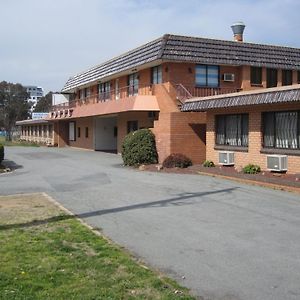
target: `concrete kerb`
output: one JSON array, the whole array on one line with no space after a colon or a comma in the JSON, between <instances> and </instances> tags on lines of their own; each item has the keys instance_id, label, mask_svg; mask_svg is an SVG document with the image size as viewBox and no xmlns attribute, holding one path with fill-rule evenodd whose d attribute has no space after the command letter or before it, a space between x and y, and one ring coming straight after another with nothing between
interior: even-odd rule
<instances>
[{"instance_id":1,"label":"concrete kerb","mask_svg":"<svg viewBox=\"0 0 300 300\"><path fill-rule=\"evenodd\" d=\"M216 174L214 174L206 172L198 171L197 174L205 176L215 177L224 179L234 181L245 184L263 187L270 188L275 190L279 190L288 192L300 194L300 188L294 187L286 186L270 183L265 182L261 182L253 180L246 179L233 177L224 175Z\"/></svg>"}]
</instances>

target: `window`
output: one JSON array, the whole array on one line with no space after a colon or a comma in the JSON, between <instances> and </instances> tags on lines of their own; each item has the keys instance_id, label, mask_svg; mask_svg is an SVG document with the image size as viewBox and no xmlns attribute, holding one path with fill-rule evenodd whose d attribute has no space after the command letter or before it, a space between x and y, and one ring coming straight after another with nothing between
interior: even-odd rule
<instances>
[{"instance_id":1,"label":"window","mask_svg":"<svg viewBox=\"0 0 300 300\"><path fill-rule=\"evenodd\" d=\"M85 127L85 138L88 138L89 136L89 128L87 127Z\"/></svg>"},{"instance_id":2,"label":"window","mask_svg":"<svg viewBox=\"0 0 300 300\"><path fill-rule=\"evenodd\" d=\"M139 78L138 73L133 73L128 76L128 96L133 96L138 94L139 82Z\"/></svg>"},{"instance_id":3,"label":"window","mask_svg":"<svg viewBox=\"0 0 300 300\"><path fill-rule=\"evenodd\" d=\"M118 100L120 99L120 94L119 83L119 79L116 79L115 82L115 99Z\"/></svg>"},{"instance_id":4,"label":"window","mask_svg":"<svg viewBox=\"0 0 300 300\"><path fill-rule=\"evenodd\" d=\"M271 69L267 68L267 88L276 87L277 87L277 70L275 69Z\"/></svg>"},{"instance_id":5,"label":"window","mask_svg":"<svg viewBox=\"0 0 300 300\"><path fill-rule=\"evenodd\" d=\"M300 83L300 71L297 71L297 81L299 85Z\"/></svg>"},{"instance_id":6,"label":"window","mask_svg":"<svg viewBox=\"0 0 300 300\"><path fill-rule=\"evenodd\" d=\"M162 69L161 65L159 66L153 67L152 70L152 84L158 84L162 83Z\"/></svg>"},{"instance_id":7,"label":"window","mask_svg":"<svg viewBox=\"0 0 300 300\"><path fill-rule=\"evenodd\" d=\"M291 111L287 112L269 112L263 113L263 143L264 147L269 148L297 149L299 149L300 139L300 111Z\"/></svg>"},{"instance_id":8,"label":"window","mask_svg":"<svg viewBox=\"0 0 300 300\"><path fill-rule=\"evenodd\" d=\"M99 97L100 100L105 101L110 99L111 85L110 81L107 82L101 83L100 83L98 87Z\"/></svg>"},{"instance_id":9,"label":"window","mask_svg":"<svg viewBox=\"0 0 300 300\"><path fill-rule=\"evenodd\" d=\"M80 93L79 99L84 99L85 97L85 91L86 90L82 89L81 88Z\"/></svg>"},{"instance_id":10,"label":"window","mask_svg":"<svg viewBox=\"0 0 300 300\"><path fill-rule=\"evenodd\" d=\"M89 88L85 88L84 90L84 94L85 98L86 98L90 97L91 93L91 89Z\"/></svg>"},{"instance_id":11,"label":"window","mask_svg":"<svg viewBox=\"0 0 300 300\"><path fill-rule=\"evenodd\" d=\"M293 80L292 79L292 70L282 70L282 85L284 86L288 85L292 85Z\"/></svg>"},{"instance_id":12,"label":"window","mask_svg":"<svg viewBox=\"0 0 300 300\"><path fill-rule=\"evenodd\" d=\"M138 121L128 121L127 124L127 133L131 133L130 132L138 130Z\"/></svg>"},{"instance_id":13,"label":"window","mask_svg":"<svg viewBox=\"0 0 300 300\"><path fill-rule=\"evenodd\" d=\"M69 122L69 141L75 141L76 139L76 134L75 130L76 130L75 122ZM49 130L50 132L50 127ZM52 133L52 130L51 131Z\"/></svg>"},{"instance_id":14,"label":"window","mask_svg":"<svg viewBox=\"0 0 300 300\"><path fill-rule=\"evenodd\" d=\"M248 114L236 114L234 115L220 115L216 116L216 144L219 145L240 146L244 147L248 147Z\"/></svg>"},{"instance_id":15,"label":"window","mask_svg":"<svg viewBox=\"0 0 300 300\"><path fill-rule=\"evenodd\" d=\"M77 136L79 139L81 135L81 131L79 126L77 129Z\"/></svg>"},{"instance_id":16,"label":"window","mask_svg":"<svg viewBox=\"0 0 300 300\"><path fill-rule=\"evenodd\" d=\"M262 68L260 67L251 67L250 71L251 83L251 84L256 85L261 85L262 83Z\"/></svg>"},{"instance_id":17,"label":"window","mask_svg":"<svg viewBox=\"0 0 300 300\"><path fill-rule=\"evenodd\" d=\"M196 84L197 86L214 87L218 87L219 85L219 68L218 66L208 65L196 65L196 73L195 71L196 76L195 81L196 79Z\"/></svg>"}]
</instances>

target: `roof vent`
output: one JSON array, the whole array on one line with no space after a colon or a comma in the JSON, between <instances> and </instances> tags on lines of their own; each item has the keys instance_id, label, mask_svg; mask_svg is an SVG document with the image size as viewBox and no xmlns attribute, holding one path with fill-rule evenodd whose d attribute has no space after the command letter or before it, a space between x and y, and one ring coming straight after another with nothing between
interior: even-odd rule
<instances>
[{"instance_id":1,"label":"roof vent","mask_svg":"<svg viewBox=\"0 0 300 300\"><path fill-rule=\"evenodd\" d=\"M234 35L234 41L241 42L243 42L243 33L245 28L245 24L242 22L238 22L234 23L231 27Z\"/></svg>"}]
</instances>

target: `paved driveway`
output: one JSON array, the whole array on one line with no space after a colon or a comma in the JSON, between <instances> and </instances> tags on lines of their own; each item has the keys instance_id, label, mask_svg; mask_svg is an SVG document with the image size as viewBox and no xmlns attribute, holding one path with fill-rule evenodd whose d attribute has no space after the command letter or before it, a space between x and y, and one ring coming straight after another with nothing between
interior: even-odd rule
<instances>
[{"instance_id":1,"label":"paved driveway","mask_svg":"<svg viewBox=\"0 0 300 300\"><path fill-rule=\"evenodd\" d=\"M142 172L121 167L121 157L111 154L70 149L40 148L10 148L6 147L6 158L15 162L20 168L10 174L0 175L0 195L45 191L75 213L80 215L91 225L102 228L105 234L118 243L124 246L151 265L159 269L191 289L193 293L208 299L228 299L275 300L300 299L300 199L299 195L251 186L204 176L154 173Z\"/></svg>"}]
</instances>

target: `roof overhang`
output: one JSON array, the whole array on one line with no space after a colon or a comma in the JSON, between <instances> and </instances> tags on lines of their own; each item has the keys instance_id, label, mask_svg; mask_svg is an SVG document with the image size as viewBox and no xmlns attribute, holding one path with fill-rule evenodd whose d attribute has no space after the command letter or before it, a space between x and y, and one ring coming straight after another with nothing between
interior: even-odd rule
<instances>
[{"instance_id":1,"label":"roof overhang","mask_svg":"<svg viewBox=\"0 0 300 300\"><path fill-rule=\"evenodd\" d=\"M49 121L45 119L28 119L30 120L25 120L17 121L16 124L17 126L24 125L37 125L35 124L45 125L49 123Z\"/></svg>"},{"instance_id":2,"label":"roof overhang","mask_svg":"<svg viewBox=\"0 0 300 300\"><path fill-rule=\"evenodd\" d=\"M264 89L251 91L234 93L230 94L213 96L200 98L194 98L186 101L182 106L181 111L185 112L194 111L204 112L205 111L223 108L230 108L246 106L261 105L275 104L286 103L300 103L300 84L296 85Z\"/></svg>"}]
</instances>

